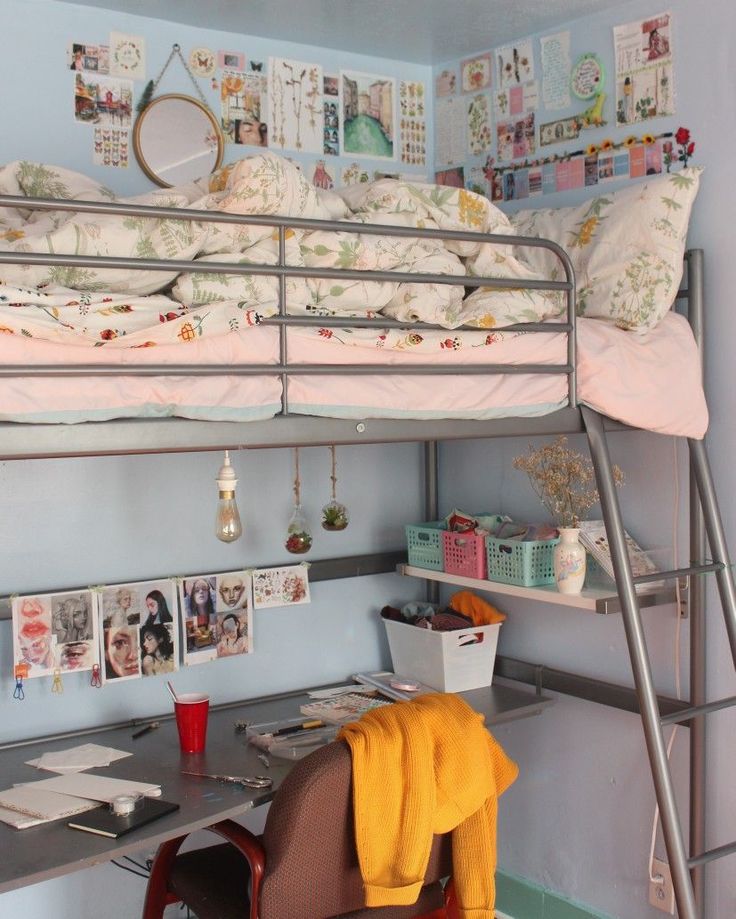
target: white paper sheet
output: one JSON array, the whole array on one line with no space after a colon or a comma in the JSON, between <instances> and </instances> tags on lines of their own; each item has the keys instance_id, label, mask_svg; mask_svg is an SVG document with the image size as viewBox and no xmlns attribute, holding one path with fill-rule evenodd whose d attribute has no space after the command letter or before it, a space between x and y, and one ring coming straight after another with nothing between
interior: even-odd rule
<instances>
[{"instance_id":1,"label":"white paper sheet","mask_svg":"<svg viewBox=\"0 0 736 919\"><path fill-rule=\"evenodd\" d=\"M69 748L65 750L46 753L39 758L27 762L27 764L45 770L65 774L71 772L78 772L97 767L103 767L109 765L113 762L131 755L131 753L91 743Z\"/></svg>"},{"instance_id":2,"label":"white paper sheet","mask_svg":"<svg viewBox=\"0 0 736 919\"><path fill-rule=\"evenodd\" d=\"M81 798L93 799L98 802L111 802L117 795L138 794L154 797L161 796L161 786L86 773L70 773L19 786L20 789L28 790L32 796L38 791L50 791ZM4 804L0 799L0 805Z\"/></svg>"},{"instance_id":3,"label":"white paper sheet","mask_svg":"<svg viewBox=\"0 0 736 919\"><path fill-rule=\"evenodd\" d=\"M58 819L83 812L99 805L99 800L94 800L77 795L71 795L58 792L52 789L38 788L41 783L32 783L28 785L16 786L10 789L0 792L0 807L4 808L47 821Z\"/></svg>"}]
</instances>

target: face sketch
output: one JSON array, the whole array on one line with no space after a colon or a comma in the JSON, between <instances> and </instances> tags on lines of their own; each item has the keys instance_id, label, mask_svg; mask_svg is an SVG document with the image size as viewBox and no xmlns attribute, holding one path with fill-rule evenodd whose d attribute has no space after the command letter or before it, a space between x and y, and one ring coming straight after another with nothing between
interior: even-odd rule
<instances>
[{"instance_id":1,"label":"face sketch","mask_svg":"<svg viewBox=\"0 0 736 919\"><path fill-rule=\"evenodd\" d=\"M219 579L218 584L218 591L223 602L228 608L234 608L239 605L245 589L245 585L243 579L238 576L224 576Z\"/></svg>"},{"instance_id":2,"label":"face sketch","mask_svg":"<svg viewBox=\"0 0 736 919\"><path fill-rule=\"evenodd\" d=\"M107 657L113 671L117 677L124 677L138 675L138 646L136 630L129 627L109 628L107 635Z\"/></svg>"},{"instance_id":3,"label":"face sketch","mask_svg":"<svg viewBox=\"0 0 736 919\"><path fill-rule=\"evenodd\" d=\"M40 622L34 623L25 623L18 636L20 653L23 659L33 665L41 667L51 667L50 642L50 633L48 628Z\"/></svg>"},{"instance_id":4,"label":"face sketch","mask_svg":"<svg viewBox=\"0 0 736 919\"><path fill-rule=\"evenodd\" d=\"M84 600L81 599L77 601L74 601L70 604L72 625L81 632L86 632L88 620L88 611Z\"/></svg>"},{"instance_id":5,"label":"face sketch","mask_svg":"<svg viewBox=\"0 0 736 919\"><path fill-rule=\"evenodd\" d=\"M155 599L151 597L147 597L145 602L148 610L151 616L156 616L158 612L158 604Z\"/></svg>"},{"instance_id":6,"label":"face sketch","mask_svg":"<svg viewBox=\"0 0 736 919\"><path fill-rule=\"evenodd\" d=\"M63 646L62 655L62 669L66 671L86 668L89 666L88 659L89 646L87 642L81 641L79 642L72 642Z\"/></svg>"},{"instance_id":7,"label":"face sketch","mask_svg":"<svg viewBox=\"0 0 736 919\"><path fill-rule=\"evenodd\" d=\"M142 643L144 652L149 655L153 655L158 649L159 641L153 633L144 631Z\"/></svg>"},{"instance_id":8,"label":"face sketch","mask_svg":"<svg viewBox=\"0 0 736 919\"><path fill-rule=\"evenodd\" d=\"M125 589L121 589L117 595L118 603L121 608L122 609L127 611L131 606L132 604L132 595L130 591Z\"/></svg>"},{"instance_id":9,"label":"face sketch","mask_svg":"<svg viewBox=\"0 0 736 919\"><path fill-rule=\"evenodd\" d=\"M191 596L194 606L204 606L207 604L209 597L209 584L204 580L196 580L193 586Z\"/></svg>"}]
</instances>

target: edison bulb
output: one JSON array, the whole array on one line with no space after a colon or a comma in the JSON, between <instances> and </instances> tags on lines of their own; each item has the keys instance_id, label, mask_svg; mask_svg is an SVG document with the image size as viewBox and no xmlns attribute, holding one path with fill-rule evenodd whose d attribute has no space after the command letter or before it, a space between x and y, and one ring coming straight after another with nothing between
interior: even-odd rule
<instances>
[{"instance_id":1,"label":"edison bulb","mask_svg":"<svg viewBox=\"0 0 736 919\"><path fill-rule=\"evenodd\" d=\"M234 470L230 463L229 452L225 451L224 465L220 468L217 479L218 491L218 500L215 525L215 534L218 539L224 542L231 542L237 540L242 533L242 527L240 516L235 497L235 491L237 480Z\"/></svg>"}]
</instances>

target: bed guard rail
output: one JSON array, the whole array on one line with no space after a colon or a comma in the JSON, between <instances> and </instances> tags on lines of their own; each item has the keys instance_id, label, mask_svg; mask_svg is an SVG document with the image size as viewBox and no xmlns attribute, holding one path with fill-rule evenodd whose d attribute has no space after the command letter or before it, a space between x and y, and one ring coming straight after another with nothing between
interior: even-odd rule
<instances>
[{"instance_id":1,"label":"bed guard rail","mask_svg":"<svg viewBox=\"0 0 736 919\"><path fill-rule=\"evenodd\" d=\"M280 353L278 364L169 364L124 365L125 375L148 376L181 375L195 376L280 374L282 381L282 414L288 415L288 375L431 374L565 374L568 379L568 405L577 407L576 348L576 284L573 266L565 250L553 241L540 238L461 231L441 230L271 215L244 215L213 211L158 206L0 195L0 206L27 210L66 211L103 215L194 221L203 223L242 224L273 227L278 231L278 260L276 265L159 259L140 257L89 256L0 251L0 264L18 264L120 269L276 276L279 280L279 315L259 320L260 325L279 325ZM416 283L564 292L566 299L566 318L564 322L521 323L502 327L504 331L561 332L567 333L567 362L563 364L462 364L447 366L428 363L400 366L389 364L288 364L287 333L288 326L356 328L407 328L407 321L345 316L305 316L286 313L286 281L287 277ZM427 239L463 241L501 245L549 249L562 265L565 281L504 278L410 272L303 267L286 263L286 230L297 229ZM74 376L113 376L122 373L120 364L78 364L66 367L55 365L0 365L0 377L31 376L57 377ZM421 322L411 323L411 329L447 330L443 326ZM476 326L459 326L465 329L480 331Z\"/></svg>"}]
</instances>

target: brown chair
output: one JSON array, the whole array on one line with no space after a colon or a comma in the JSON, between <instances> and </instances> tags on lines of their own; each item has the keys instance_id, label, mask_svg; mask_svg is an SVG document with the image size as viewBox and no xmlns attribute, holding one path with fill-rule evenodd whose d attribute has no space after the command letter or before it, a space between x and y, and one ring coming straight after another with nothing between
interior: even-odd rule
<instances>
[{"instance_id":1,"label":"brown chair","mask_svg":"<svg viewBox=\"0 0 736 919\"><path fill-rule=\"evenodd\" d=\"M235 822L226 820L207 828L228 841L224 844L177 854L186 836L166 842L159 848L153 863L144 906L143 919L160 919L167 903L184 902L199 919L325 919L332 916L347 919L446 919L455 915L451 882L444 890L440 880L451 875L450 836L435 836L424 884L415 906L365 908L361 878L354 842L352 796L352 771L350 751L345 743L336 740L301 760L283 782L272 802L262 836L256 836Z\"/></svg>"}]
</instances>

